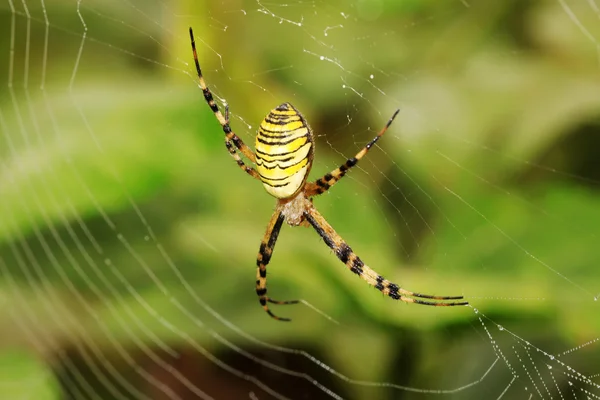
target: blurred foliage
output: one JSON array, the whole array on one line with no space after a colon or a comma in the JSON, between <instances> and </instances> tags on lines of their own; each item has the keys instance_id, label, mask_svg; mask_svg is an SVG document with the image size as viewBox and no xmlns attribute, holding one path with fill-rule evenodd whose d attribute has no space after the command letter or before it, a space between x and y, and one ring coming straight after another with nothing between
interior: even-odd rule
<instances>
[{"instance_id":1,"label":"blurred foliage","mask_svg":"<svg viewBox=\"0 0 600 400\"><path fill-rule=\"evenodd\" d=\"M30 355L14 355L13 347L27 347L49 362L65 348L136 348L140 341L193 349L197 342L216 352L228 350L216 335L238 343L238 334L221 326L202 302L247 333L267 342L312 349L343 374L365 380L398 382L409 387L455 387L480 375L496 357L474 327L473 310L412 307L391 302L348 273L312 230L284 228L269 268L269 291L276 298L304 298L342 324L338 326L304 306L275 308L278 315L294 317L293 324L275 324L264 315L253 292L255 255L275 202L257 184L240 172L224 149L221 131L195 84L186 27L194 25L204 75L219 100L228 99L233 128L249 144L259 120L278 103L291 100L308 118L319 140L312 178L329 171L359 149L383 124L396 106L403 110L392 128L357 170L314 204L367 263L392 280L426 293L463 294L489 317L552 352L576 346L598 335L600 324L593 296L600 278L596 228L600 225L599 171L595 165L600 113L598 48L556 1L484 1L467 8L459 1L360 1L349 4L340 2L257 9L257 2L177 2L163 20L164 3L149 2L131 8L120 2L82 4L87 29L81 62L72 74L84 31L72 3L50 2L50 54L43 82L41 68L45 27L39 8L32 11L30 75L25 76L26 19L22 9L17 15L13 89L0 92L0 207L0 270L3 304L21 311L2 311L5 360L13 366L14 381L42 378L38 398L46 398L46 373L29 366ZM591 37L600 38L600 25L583 0L570 6ZM576 368L597 374L598 350L570 361ZM42 324L45 338L32 346L19 332L33 332ZM485 398L483 390L506 384L500 379L468 393L471 398ZM11 27L13 13L0 8L0 26ZM350 396L369 399L373 389L353 387ZM10 32L0 38L0 53L10 54ZM459 360L466 367L455 375L443 372ZM8 323L22 312L18 330ZM0 67L3 78L10 74L5 61ZM420 395L395 391L410 399Z\"/></svg>"},{"instance_id":2,"label":"blurred foliage","mask_svg":"<svg viewBox=\"0 0 600 400\"><path fill-rule=\"evenodd\" d=\"M5 399L28 399L51 400L59 398L59 385L44 365L41 364L40 360L27 353L13 350L0 352L0 392Z\"/></svg>"}]
</instances>

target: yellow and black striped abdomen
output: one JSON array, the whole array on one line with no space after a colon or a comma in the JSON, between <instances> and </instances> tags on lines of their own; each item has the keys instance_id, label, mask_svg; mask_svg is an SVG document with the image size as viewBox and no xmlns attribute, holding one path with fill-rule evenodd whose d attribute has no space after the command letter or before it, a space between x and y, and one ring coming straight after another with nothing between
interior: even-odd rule
<instances>
[{"instance_id":1,"label":"yellow and black striped abdomen","mask_svg":"<svg viewBox=\"0 0 600 400\"><path fill-rule=\"evenodd\" d=\"M286 198L294 196L304 183L312 165L314 146L312 131L301 114L290 103L284 103L271 111L262 122L259 127L256 139L256 162L257 170L267 192L278 198Z\"/></svg>"}]
</instances>

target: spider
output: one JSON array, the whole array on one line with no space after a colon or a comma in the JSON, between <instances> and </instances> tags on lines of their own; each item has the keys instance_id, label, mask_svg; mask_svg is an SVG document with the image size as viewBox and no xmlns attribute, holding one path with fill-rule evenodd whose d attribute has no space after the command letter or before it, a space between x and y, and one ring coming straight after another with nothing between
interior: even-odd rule
<instances>
[{"instance_id":1,"label":"spider","mask_svg":"<svg viewBox=\"0 0 600 400\"><path fill-rule=\"evenodd\" d=\"M276 316L269 308L267 303L278 304L296 304L300 300L280 301L268 297L266 288L267 266L272 256L275 244L284 221L291 226L312 226L341 261L354 273L383 293L393 299L405 302L431 306L463 306L469 303L464 301L454 302L437 302L419 299L442 300L462 300L463 296L435 296L409 291L387 280L365 264L316 209L311 199L325 192L338 182L369 150L384 134L400 110L396 110L385 126L365 147L339 167L328 173L314 182L308 182L307 178L312 166L314 155L314 136L303 115L292 105L286 102L273 109L260 124L255 144L255 153L233 132L229 124L229 107L225 105L225 117L220 111L203 77L198 59L192 27L189 30L194 60L200 85L205 99L221 126L225 135L225 146L240 168L253 178L260 180L268 193L277 199L275 210L270 220L260 246L257 258L257 267L256 290L261 305L268 315L279 321L290 321L290 319ZM238 150L257 167L247 166L239 155Z\"/></svg>"}]
</instances>

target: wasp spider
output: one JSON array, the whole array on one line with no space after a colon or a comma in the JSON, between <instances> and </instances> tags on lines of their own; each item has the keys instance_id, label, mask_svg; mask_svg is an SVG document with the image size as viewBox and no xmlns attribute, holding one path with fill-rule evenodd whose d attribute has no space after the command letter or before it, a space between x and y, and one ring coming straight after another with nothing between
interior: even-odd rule
<instances>
[{"instance_id":1,"label":"wasp spider","mask_svg":"<svg viewBox=\"0 0 600 400\"><path fill-rule=\"evenodd\" d=\"M228 118L228 107L225 108L225 117L219 110L203 77L199 63L192 28L189 29L190 37L199 83L205 99L221 125L225 135L225 144L228 151L241 169L254 178L261 181L266 191L277 199L276 209L268 225L257 256L257 268L256 291L263 309L272 317L281 321L289 321L290 319L276 316L270 310L267 303L280 304L296 304L299 300L285 301L277 301L267 296L266 280L267 272L266 268L272 256L275 244L282 225L284 221L291 226L312 226L341 261L354 273L389 297L405 302L431 306L459 306L468 305L466 301L450 302L443 300L461 300L463 296L436 296L418 293L406 290L384 278L366 265L362 261L315 208L312 202L312 197L322 194L333 186L359 161L387 130L400 110L396 110L383 129L360 151L342 165L314 182L307 182L307 178L312 166L314 154L314 139L313 134L305 119L297 109L289 103L284 103L272 110L260 124L255 144L256 150L255 154L231 129ZM257 167L247 166L239 155L238 150ZM442 300L437 302L419 299Z\"/></svg>"}]
</instances>

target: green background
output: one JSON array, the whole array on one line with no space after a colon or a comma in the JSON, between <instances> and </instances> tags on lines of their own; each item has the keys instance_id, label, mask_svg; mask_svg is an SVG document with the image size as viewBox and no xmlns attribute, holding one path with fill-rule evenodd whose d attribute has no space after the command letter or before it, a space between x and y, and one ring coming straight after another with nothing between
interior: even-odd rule
<instances>
[{"instance_id":1,"label":"green background","mask_svg":"<svg viewBox=\"0 0 600 400\"><path fill-rule=\"evenodd\" d=\"M598 395L600 324L596 297L600 294L598 232L600 213L598 150L600 143L600 23L589 1L525 1L441 2L436 1L387 1L266 3L246 1L216 2L70 3L54 1L44 4L5 4L0 7L0 81L9 82L0 92L0 392L3 398L198 398L191 385L216 398L271 398L257 385L219 366L211 357L254 377L289 398L321 398L326 394L305 377L312 377L344 398L433 398L439 389L443 398L497 398L506 389L506 398ZM381 141L345 179L314 204L368 265L412 291L465 296L472 308L433 308L394 303L349 273L312 229L283 227L269 270L269 293L280 300L302 298L329 318L304 305L271 307L276 314L294 319L281 324L265 316L254 295L255 256L276 201L236 167L224 146L222 132L196 85L187 28L194 27L202 70L221 107L225 98L230 106L232 128L252 147L257 125L275 105L289 100L304 113L316 134L316 160L310 177L314 180L357 152L384 124L397 107L402 112ZM268 369L269 362L307 375L296 378ZM352 381L320 367L301 351L310 353ZM360 384L356 381L389 382L400 386ZM573 379L570 368L592 379ZM296 350L282 353L264 343Z\"/></svg>"}]
</instances>

